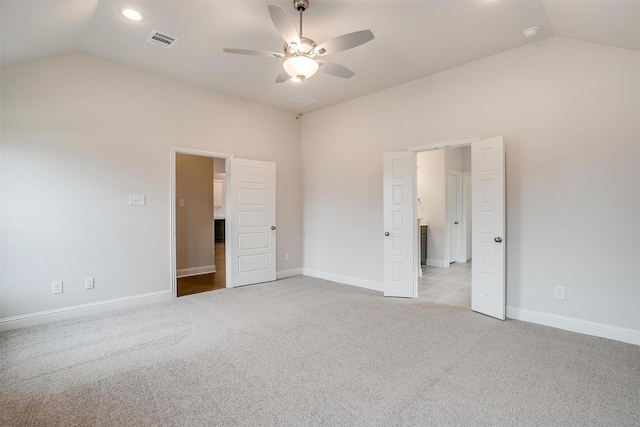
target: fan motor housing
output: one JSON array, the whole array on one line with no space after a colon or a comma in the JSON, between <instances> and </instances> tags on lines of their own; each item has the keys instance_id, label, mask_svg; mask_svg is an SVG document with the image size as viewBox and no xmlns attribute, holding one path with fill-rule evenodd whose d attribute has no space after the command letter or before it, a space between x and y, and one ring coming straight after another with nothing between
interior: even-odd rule
<instances>
[{"instance_id":1,"label":"fan motor housing","mask_svg":"<svg viewBox=\"0 0 640 427\"><path fill-rule=\"evenodd\" d=\"M293 46L293 47L289 44L285 43L283 50L287 57L292 57L302 55L312 57L316 56L315 47L316 49L317 45L315 41L305 37L300 38L301 43L300 46Z\"/></svg>"},{"instance_id":2,"label":"fan motor housing","mask_svg":"<svg viewBox=\"0 0 640 427\"><path fill-rule=\"evenodd\" d=\"M309 0L293 0L293 4L295 9L299 11L304 12L309 6Z\"/></svg>"}]
</instances>

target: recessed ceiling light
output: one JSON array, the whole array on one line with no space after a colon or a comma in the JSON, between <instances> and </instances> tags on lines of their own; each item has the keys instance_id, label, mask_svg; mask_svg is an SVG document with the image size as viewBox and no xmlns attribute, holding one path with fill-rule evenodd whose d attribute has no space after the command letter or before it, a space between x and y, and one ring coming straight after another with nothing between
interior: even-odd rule
<instances>
[{"instance_id":1,"label":"recessed ceiling light","mask_svg":"<svg viewBox=\"0 0 640 427\"><path fill-rule=\"evenodd\" d=\"M523 31L523 35L528 38L531 38L536 36L539 34L540 28L538 27L532 27L528 28Z\"/></svg>"},{"instance_id":2,"label":"recessed ceiling light","mask_svg":"<svg viewBox=\"0 0 640 427\"><path fill-rule=\"evenodd\" d=\"M121 11L122 14L129 19L136 21L139 21L143 19L142 15L138 12L132 9L125 9Z\"/></svg>"}]
</instances>

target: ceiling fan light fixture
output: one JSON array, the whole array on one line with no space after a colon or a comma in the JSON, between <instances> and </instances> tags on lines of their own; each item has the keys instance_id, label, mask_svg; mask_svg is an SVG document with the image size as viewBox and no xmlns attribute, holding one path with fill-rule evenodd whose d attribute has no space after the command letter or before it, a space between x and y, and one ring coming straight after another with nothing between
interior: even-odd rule
<instances>
[{"instance_id":1,"label":"ceiling fan light fixture","mask_svg":"<svg viewBox=\"0 0 640 427\"><path fill-rule=\"evenodd\" d=\"M319 67L318 63L314 60L306 56L298 56L287 59L283 64L283 68L291 77L294 82L293 78L296 78L300 80L306 79L312 76L317 72Z\"/></svg>"},{"instance_id":2,"label":"ceiling fan light fixture","mask_svg":"<svg viewBox=\"0 0 640 427\"><path fill-rule=\"evenodd\" d=\"M292 82L297 83L301 82L304 78L304 76L294 76L296 77L291 77L290 80Z\"/></svg>"}]
</instances>

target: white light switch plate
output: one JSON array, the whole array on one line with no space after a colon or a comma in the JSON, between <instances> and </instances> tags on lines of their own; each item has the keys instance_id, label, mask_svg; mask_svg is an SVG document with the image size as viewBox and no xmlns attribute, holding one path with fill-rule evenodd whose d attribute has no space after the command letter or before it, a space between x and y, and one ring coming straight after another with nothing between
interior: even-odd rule
<instances>
[{"instance_id":1,"label":"white light switch plate","mask_svg":"<svg viewBox=\"0 0 640 427\"><path fill-rule=\"evenodd\" d=\"M129 205L136 206L142 206L146 204L146 196L144 195L129 195Z\"/></svg>"}]
</instances>

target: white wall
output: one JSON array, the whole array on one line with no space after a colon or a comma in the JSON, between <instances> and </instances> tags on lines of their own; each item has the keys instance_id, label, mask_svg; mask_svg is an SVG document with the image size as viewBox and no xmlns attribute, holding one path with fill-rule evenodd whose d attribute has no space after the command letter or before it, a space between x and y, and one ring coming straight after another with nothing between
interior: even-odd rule
<instances>
[{"instance_id":1,"label":"white wall","mask_svg":"<svg viewBox=\"0 0 640 427\"><path fill-rule=\"evenodd\" d=\"M170 149L171 145L231 154L237 157L277 162L278 245L277 262L279 271L301 267L301 203L300 124L290 113L212 92L202 88L85 55L71 54L2 68L1 213L2 257L0 318L4 319L68 307L158 292L170 295ZM146 194L147 206L128 206L128 194ZM64 294L51 295L51 281L64 280ZM85 277L95 277L95 290L86 291L83 284ZM290 252L290 261L284 262L284 252Z\"/></svg>"},{"instance_id":2,"label":"white wall","mask_svg":"<svg viewBox=\"0 0 640 427\"><path fill-rule=\"evenodd\" d=\"M305 115L302 128L302 148L304 179L304 266L308 270L375 283L382 283L382 153L440 141L504 135L506 140L507 218L507 306L640 331L640 125L640 56L639 52L553 37L402 85ZM566 301L553 299L554 285L566 286Z\"/></svg>"}]
</instances>

